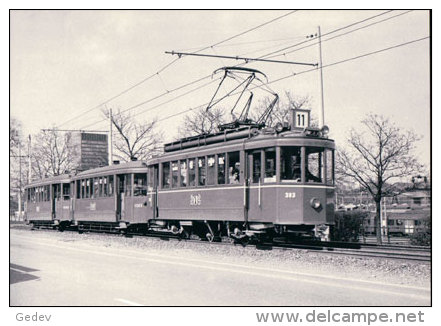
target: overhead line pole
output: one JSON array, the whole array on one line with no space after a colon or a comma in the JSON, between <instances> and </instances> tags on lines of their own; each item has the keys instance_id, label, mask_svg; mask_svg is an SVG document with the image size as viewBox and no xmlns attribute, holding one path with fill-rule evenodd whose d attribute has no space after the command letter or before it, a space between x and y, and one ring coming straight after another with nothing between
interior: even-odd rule
<instances>
[{"instance_id":1,"label":"overhead line pole","mask_svg":"<svg viewBox=\"0 0 441 326\"><path fill-rule=\"evenodd\" d=\"M28 173L28 184L32 182L32 176L31 159L31 135L29 135L28 140Z\"/></svg>"},{"instance_id":2,"label":"overhead line pole","mask_svg":"<svg viewBox=\"0 0 441 326\"><path fill-rule=\"evenodd\" d=\"M221 58L228 59L243 60L246 62L257 61L274 63L293 64L299 65L314 66L318 66L318 64L312 63L307 63L288 61L273 60L267 59L255 58L251 58L235 56L212 55L207 54L191 53L180 52L170 51L165 51L166 54L177 55L179 56L177 57L186 56L193 56L208 57Z\"/></svg>"},{"instance_id":3,"label":"overhead line pole","mask_svg":"<svg viewBox=\"0 0 441 326\"><path fill-rule=\"evenodd\" d=\"M323 127L325 123L324 110L324 95L323 76L323 71L322 56L321 37L321 33L320 26L318 26L318 30L319 48L319 59L320 79L320 84L321 104L321 113L320 115L321 119L321 123L318 127Z\"/></svg>"},{"instance_id":4,"label":"overhead line pole","mask_svg":"<svg viewBox=\"0 0 441 326\"><path fill-rule=\"evenodd\" d=\"M113 124L112 110L110 107L109 112L109 165L112 165L113 163Z\"/></svg>"},{"instance_id":5,"label":"overhead line pole","mask_svg":"<svg viewBox=\"0 0 441 326\"><path fill-rule=\"evenodd\" d=\"M19 166L19 188L18 199L18 203L19 219L21 218L22 206L21 201L22 203L22 192L21 194L22 188L22 179L21 172L22 174L21 165L21 141L19 141L18 144L18 148Z\"/></svg>"}]
</instances>

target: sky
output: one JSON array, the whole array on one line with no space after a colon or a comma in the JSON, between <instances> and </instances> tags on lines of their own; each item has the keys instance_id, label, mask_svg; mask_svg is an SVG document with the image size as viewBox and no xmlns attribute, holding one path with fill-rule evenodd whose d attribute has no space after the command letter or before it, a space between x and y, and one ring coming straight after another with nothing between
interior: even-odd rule
<instances>
[{"instance_id":1,"label":"sky","mask_svg":"<svg viewBox=\"0 0 441 326\"><path fill-rule=\"evenodd\" d=\"M103 118L102 109L107 108L129 112L139 122L157 119L167 141L174 140L185 115L210 101L222 74L212 74L217 68L243 63L235 60L189 56L172 56L164 51L195 52L214 55L261 57L303 63L319 63L319 48L316 41L307 42L306 36L317 34L319 25L322 36L322 50L325 120L337 145L343 145L351 128L359 129L361 121L367 113L381 114L389 118L403 130L411 130L421 136L416 152L421 162L429 166L430 158L430 19L428 11L389 10L333 10L187 11L178 10L172 11L44 11L10 11L10 115L22 123L24 134L36 134L40 129L55 127L72 130L107 130L109 123ZM319 70L304 65L252 62L245 66L260 70L267 78L260 78L276 93L282 96L287 90L295 97L309 96L312 115L319 116L321 103ZM255 105L270 94L257 87L253 92ZM219 94L224 94L232 84L226 84Z\"/></svg>"}]
</instances>

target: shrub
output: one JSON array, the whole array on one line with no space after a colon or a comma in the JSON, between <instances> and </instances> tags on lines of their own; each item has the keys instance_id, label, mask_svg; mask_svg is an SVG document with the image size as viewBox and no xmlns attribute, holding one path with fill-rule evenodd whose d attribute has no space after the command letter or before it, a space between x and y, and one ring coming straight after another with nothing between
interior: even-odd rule
<instances>
[{"instance_id":1,"label":"shrub","mask_svg":"<svg viewBox=\"0 0 441 326\"><path fill-rule=\"evenodd\" d=\"M424 221L423 226L422 228L417 228L415 232L410 236L410 242L412 245L425 246L431 246L431 222L431 220Z\"/></svg>"},{"instance_id":2,"label":"shrub","mask_svg":"<svg viewBox=\"0 0 441 326\"><path fill-rule=\"evenodd\" d=\"M369 216L369 212L357 210L351 211L343 211L335 212L335 224L331 232L331 236L333 241L357 242L359 238L363 231L363 220Z\"/></svg>"}]
</instances>

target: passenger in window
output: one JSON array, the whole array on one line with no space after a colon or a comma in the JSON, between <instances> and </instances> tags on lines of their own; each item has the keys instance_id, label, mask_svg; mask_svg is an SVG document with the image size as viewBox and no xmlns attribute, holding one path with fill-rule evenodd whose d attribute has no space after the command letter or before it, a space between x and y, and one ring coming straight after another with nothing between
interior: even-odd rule
<instances>
[{"instance_id":1,"label":"passenger in window","mask_svg":"<svg viewBox=\"0 0 441 326\"><path fill-rule=\"evenodd\" d=\"M232 184L238 184L240 181L239 170L236 168L230 167L229 178L229 183Z\"/></svg>"}]
</instances>

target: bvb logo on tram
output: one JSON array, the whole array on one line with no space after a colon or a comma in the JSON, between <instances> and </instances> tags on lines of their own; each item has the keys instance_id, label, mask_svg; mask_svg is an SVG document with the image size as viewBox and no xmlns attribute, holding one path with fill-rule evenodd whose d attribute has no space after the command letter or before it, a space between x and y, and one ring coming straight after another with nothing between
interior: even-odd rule
<instances>
[{"instance_id":1,"label":"bvb logo on tram","mask_svg":"<svg viewBox=\"0 0 441 326\"><path fill-rule=\"evenodd\" d=\"M190 206L200 206L201 204L201 195L199 194L195 194L197 195L190 195Z\"/></svg>"}]
</instances>

